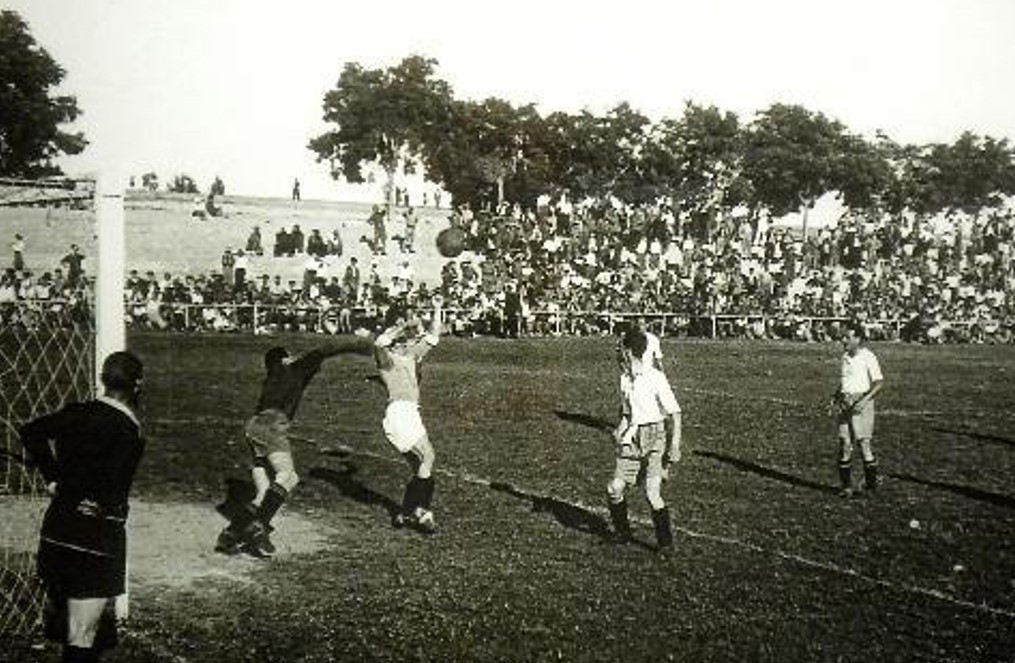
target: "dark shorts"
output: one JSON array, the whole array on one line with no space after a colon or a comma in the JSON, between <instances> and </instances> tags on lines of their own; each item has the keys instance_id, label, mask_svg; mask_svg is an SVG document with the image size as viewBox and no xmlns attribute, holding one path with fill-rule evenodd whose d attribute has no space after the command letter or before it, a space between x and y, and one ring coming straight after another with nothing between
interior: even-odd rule
<instances>
[{"instance_id":1,"label":"dark shorts","mask_svg":"<svg viewBox=\"0 0 1015 663\"><path fill-rule=\"evenodd\" d=\"M124 593L126 585L126 552L110 555L102 555L61 545L44 539L40 542L37 559L38 574L44 585L50 599L59 603L69 599L111 598Z\"/></svg>"}]
</instances>

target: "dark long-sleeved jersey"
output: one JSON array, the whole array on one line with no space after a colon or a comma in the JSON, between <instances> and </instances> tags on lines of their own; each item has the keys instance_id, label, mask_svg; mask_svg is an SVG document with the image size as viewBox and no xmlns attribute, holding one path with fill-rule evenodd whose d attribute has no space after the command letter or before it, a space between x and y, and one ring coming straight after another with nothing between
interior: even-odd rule
<instances>
[{"instance_id":1,"label":"dark long-sleeved jersey","mask_svg":"<svg viewBox=\"0 0 1015 663\"><path fill-rule=\"evenodd\" d=\"M21 441L31 460L38 468L47 482L56 482L57 490L43 524L42 537L58 543L103 554L122 530L127 514L128 496L145 446L137 420L126 406L110 399L101 399L68 405L58 412L43 416L23 426L20 431Z\"/></svg>"},{"instance_id":2,"label":"dark long-sleeved jersey","mask_svg":"<svg viewBox=\"0 0 1015 663\"><path fill-rule=\"evenodd\" d=\"M316 375L325 359L336 354L349 353L368 355L372 352L373 344L369 338L348 337L334 340L330 343L310 351L290 362L282 364L269 371L263 382L255 413L271 409L281 411L292 421L303 394L311 379Z\"/></svg>"}]
</instances>

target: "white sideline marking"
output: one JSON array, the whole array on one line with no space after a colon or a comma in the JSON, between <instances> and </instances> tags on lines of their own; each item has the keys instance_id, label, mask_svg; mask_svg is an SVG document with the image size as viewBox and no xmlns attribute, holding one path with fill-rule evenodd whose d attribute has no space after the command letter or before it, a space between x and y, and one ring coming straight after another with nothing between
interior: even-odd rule
<instances>
[{"instance_id":1,"label":"white sideline marking","mask_svg":"<svg viewBox=\"0 0 1015 663\"><path fill-rule=\"evenodd\" d=\"M776 549L771 549L736 538L699 532L675 524L674 529L690 537L741 548L749 551L772 556L810 568L850 577L862 582L895 591L932 598L956 606L987 614L1015 619L1015 611L999 608L983 603L976 603L962 599L942 591L904 583L898 583L867 575L858 571L830 562L824 562ZM400 465L402 460L386 455L339 444L332 447L322 447ZM468 472L460 473L445 469L435 468L435 473L485 487L491 487L493 481ZM608 515L605 509L553 497L553 499L570 506L601 515ZM515 486L519 491L529 495L546 497L521 487ZM635 518L634 521L644 526L652 524L648 520ZM296 439L315 444L320 444L311 438L300 437Z\"/></svg>"}]
</instances>

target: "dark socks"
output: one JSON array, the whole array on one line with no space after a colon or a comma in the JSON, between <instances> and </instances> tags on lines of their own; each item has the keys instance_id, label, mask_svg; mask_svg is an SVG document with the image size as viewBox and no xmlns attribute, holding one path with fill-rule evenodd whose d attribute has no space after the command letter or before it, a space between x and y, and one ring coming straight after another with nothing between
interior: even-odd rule
<instances>
[{"instance_id":1,"label":"dark socks","mask_svg":"<svg viewBox=\"0 0 1015 663\"><path fill-rule=\"evenodd\" d=\"M652 510L652 518L659 549L667 549L672 547L673 541L672 529L668 507L664 507Z\"/></svg>"},{"instance_id":2,"label":"dark socks","mask_svg":"<svg viewBox=\"0 0 1015 663\"><path fill-rule=\"evenodd\" d=\"M630 539L632 535L628 515L627 501L623 500L618 503L609 503L609 511L615 534L619 540L626 540Z\"/></svg>"},{"instance_id":3,"label":"dark socks","mask_svg":"<svg viewBox=\"0 0 1015 663\"><path fill-rule=\"evenodd\" d=\"M256 516L264 525L269 525L272 519L286 500L288 495L288 490L279 484L273 482L270 485L257 511Z\"/></svg>"},{"instance_id":4,"label":"dark socks","mask_svg":"<svg viewBox=\"0 0 1015 663\"><path fill-rule=\"evenodd\" d=\"M850 461L840 461L838 465L838 471L841 487L845 489L851 488L851 465Z\"/></svg>"},{"instance_id":5,"label":"dark socks","mask_svg":"<svg viewBox=\"0 0 1015 663\"><path fill-rule=\"evenodd\" d=\"M878 466L876 460L866 461L865 459L864 464L865 486L868 491L872 491L876 490L879 484Z\"/></svg>"}]
</instances>

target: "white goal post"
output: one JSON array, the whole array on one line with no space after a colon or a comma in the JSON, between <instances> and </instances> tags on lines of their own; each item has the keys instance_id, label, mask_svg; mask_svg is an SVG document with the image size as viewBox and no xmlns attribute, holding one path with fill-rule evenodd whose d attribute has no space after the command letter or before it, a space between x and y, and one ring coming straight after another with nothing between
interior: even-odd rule
<instances>
[{"instance_id":1,"label":"white goal post","mask_svg":"<svg viewBox=\"0 0 1015 663\"><path fill-rule=\"evenodd\" d=\"M96 215L98 260L95 290L95 313L96 327L95 350L95 385L98 390L102 363L110 353L126 349L124 288L126 264L125 213L125 179L110 172L102 172L97 183Z\"/></svg>"}]
</instances>

